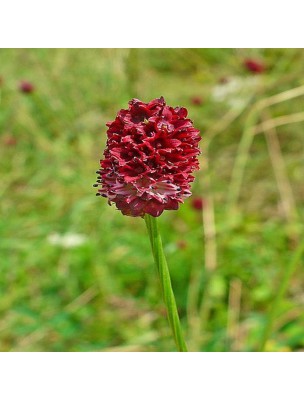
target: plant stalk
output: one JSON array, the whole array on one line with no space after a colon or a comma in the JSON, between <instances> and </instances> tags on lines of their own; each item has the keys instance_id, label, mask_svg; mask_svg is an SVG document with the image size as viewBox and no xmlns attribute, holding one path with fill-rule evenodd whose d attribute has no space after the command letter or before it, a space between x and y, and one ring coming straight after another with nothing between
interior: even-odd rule
<instances>
[{"instance_id":1,"label":"plant stalk","mask_svg":"<svg viewBox=\"0 0 304 400\"><path fill-rule=\"evenodd\" d=\"M178 351L183 352L187 352L187 348L183 336L181 328L174 294L172 288L170 274L164 253L160 233L158 227L157 218L151 216L147 214L144 217L149 235L154 260L157 268L164 300L166 306L168 319Z\"/></svg>"}]
</instances>

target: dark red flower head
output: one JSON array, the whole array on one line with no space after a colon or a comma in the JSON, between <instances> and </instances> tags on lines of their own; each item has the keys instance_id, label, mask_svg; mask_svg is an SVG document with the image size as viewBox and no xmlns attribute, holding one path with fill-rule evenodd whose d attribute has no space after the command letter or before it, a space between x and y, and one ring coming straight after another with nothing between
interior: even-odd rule
<instances>
[{"instance_id":1,"label":"dark red flower head","mask_svg":"<svg viewBox=\"0 0 304 400\"><path fill-rule=\"evenodd\" d=\"M246 69L253 73L257 74L262 73L265 71L265 65L261 61L254 59L245 59L244 61L244 65Z\"/></svg>"},{"instance_id":2,"label":"dark red flower head","mask_svg":"<svg viewBox=\"0 0 304 400\"><path fill-rule=\"evenodd\" d=\"M98 177L96 187L101 186L97 194L108 198L110 205L113 201L119 210L125 215L134 216L143 216L147 213L155 217L161 215L164 210L176 210L186 197L191 195L190 184L194 179L192 172L200 167L197 156L200 152L197 144L201 138L198 130L194 128L191 120L187 118L187 110L182 107L173 107L167 106L163 97L145 103L137 99L130 100L128 110L121 109L114 121L108 123L107 139L107 146L104 152L104 158L100 162L101 169L97 171Z\"/></svg>"},{"instance_id":3,"label":"dark red flower head","mask_svg":"<svg viewBox=\"0 0 304 400\"><path fill-rule=\"evenodd\" d=\"M31 82L25 81L21 81L19 85L19 90L24 93L28 94L33 92L34 90L34 86Z\"/></svg>"}]
</instances>

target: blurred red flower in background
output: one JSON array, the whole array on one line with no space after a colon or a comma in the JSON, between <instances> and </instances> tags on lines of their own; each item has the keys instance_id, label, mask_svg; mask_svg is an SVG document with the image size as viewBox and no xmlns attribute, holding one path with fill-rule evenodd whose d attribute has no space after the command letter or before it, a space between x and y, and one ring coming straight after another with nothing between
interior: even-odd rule
<instances>
[{"instance_id":1,"label":"blurred red flower in background","mask_svg":"<svg viewBox=\"0 0 304 400\"><path fill-rule=\"evenodd\" d=\"M13 135L7 134L3 136L3 141L4 145L9 146L14 146L18 143L17 142L16 138Z\"/></svg>"},{"instance_id":2,"label":"blurred red flower in background","mask_svg":"<svg viewBox=\"0 0 304 400\"><path fill-rule=\"evenodd\" d=\"M191 202L192 208L199 211L203 209L204 203L203 199L199 197L194 197Z\"/></svg>"},{"instance_id":3,"label":"blurred red flower in background","mask_svg":"<svg viewBox=\"0 0 304 400\"><path fill-rule=\"evenodd\" d=\"M191 195L190 184L194 179L192 172L200 167L197 156L200 152L198 146L200 139L199 130L195 129L191 120L187 118L187 110L182 107L173 107L167 106L163 97L145 103L137 99L132 99L129 103L129 108L120 110L115 120L107 124L108 128L107 134L108 138L104 156L100 163L101 168L97 171L98 177L95 187L101 186L97 194L108 198L110 204L115 203L117 208L125 215L134 216L143 216L147 213L155 217L161 215L164 210L176 210L186 197Z\"/></svg>"},{"instance_id":4,"label":"blurred red flower in background","mask_svg":"<svg viewBox=\"0 0 304 400\"><path fill-rule=\"evenodd\" d=\"M177 240L176 246L177 244L177 248L183 250L187 248L187 242L184 240L179 240L178 242Z\"/></svg>"},{"instance_id":5,"label":"blurred red flower in background","mask_svg":"<svg viewBox=\"0 0 304 400\"><path fill-rule=\"evenodd\" d=\"M247 70L256 74L264 72L266 68L263 62L255 59L251 59L249 58L244 60L244 65Z\"/></svg>"},{"instance_id":6,"label":"blurred red flower in background","mask_svg":"<svg viewBox=\"0 0 304 400\"><path fill-rule=\"evenodd\" d=\"M27 81L21 81L19 85L19 90L24 93L28 94L33 92L35 88L34 89L34 85L31 82Z\"/></svg>"},{"instance_id":7,"label":"blurred red flower in background","mask_svg":"<svg viewBox=\"0 0 304 400\"><path fill-rule=\"evenodd\" d=\"M202 97L198 96L194 96L191 98L191 102L193 105L197 105L198 106L203 104L203 100Z\"/></svg>"}]
</instances>

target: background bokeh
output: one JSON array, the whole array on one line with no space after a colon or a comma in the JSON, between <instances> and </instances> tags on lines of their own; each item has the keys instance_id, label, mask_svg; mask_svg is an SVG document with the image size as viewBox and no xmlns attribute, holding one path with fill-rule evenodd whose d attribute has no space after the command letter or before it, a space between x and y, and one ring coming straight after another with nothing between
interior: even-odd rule
<instances>
[{"instance_id":1,"label":"background bokeh","mask_svg":"<svg viewBox=\"0 0 304 400\"><path fill-rule=\"evenodd\" d=\"M304 117L304 51L300 49L1 49L0 54L0 191L1 197L0 244L0 351L175 351L168 325L143 219L124 216L95 195L94 183L105 143L106 122L114 119L118 110L126 107L132 96L147 102L162 95L169 105L187 107L195 126L202 131L200 168L193 186L193 196L176 212L166 211L159 220L180 314L188 345L191 351L254 351L258 349L274 298L303 235ZM266 344L267 351L300 351L304 349L303 255L292 272L284 298L277 305L272 333Z\"/></svg>"}]
</instances>

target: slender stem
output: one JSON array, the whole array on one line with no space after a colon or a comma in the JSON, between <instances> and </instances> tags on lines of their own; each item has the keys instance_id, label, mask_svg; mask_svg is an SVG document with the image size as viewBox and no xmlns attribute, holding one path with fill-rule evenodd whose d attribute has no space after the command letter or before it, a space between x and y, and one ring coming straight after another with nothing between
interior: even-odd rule
<instances>
[{"instance_id":1,"label":"slender stem","mask_svg":"<svg viewBox=\"0 0 304 400\"><path fill-rule=\"evenodd\" d=\"M172 288L169 270L163 250L161 236L158 228L157 219L147 214L144 217L149 235L154 258L157 268L160 280L163 296L167 311L168 318L177 347L179 352L186 352L187 348L183 336L174 295Z\"/></svg>"},{"instance_id":2,"label":"slender stem","mask_svg":"<svg viewBox=\"0 0 304 400\"><path fill-rule=\"evenodd\" d=\"M267 321L264 329L260 345L258 351L265 351L265 346L272 332L273 325L278 313L278 308L285 294L289 284L290 280L298 265L301 259L302 254L304 251L304 239L299 245L293 255L289 263L286 267L275 297L271 306L267 317Z\"/></svg>"}]
</instances>

